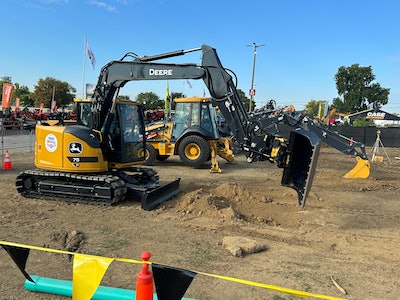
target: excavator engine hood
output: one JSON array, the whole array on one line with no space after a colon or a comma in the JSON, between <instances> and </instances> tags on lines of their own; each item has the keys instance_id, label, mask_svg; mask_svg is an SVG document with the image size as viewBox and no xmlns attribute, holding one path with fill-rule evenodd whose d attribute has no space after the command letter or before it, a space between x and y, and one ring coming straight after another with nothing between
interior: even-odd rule
<instances>
[{"instance_id":1,"label":"excavator engine hood","mask_svg":"<svg viewBox=\"0 0 400 300\"><path fill-rule=\"evenodd\" d=\"M292 130L290 134L286 160L282 177L281 184L295 189L298 195L298 204L303 208L306 202L308 194L312 185L313 180L318 157L320 148L320 140L315 133L306 130L299 127L298 129Z\"/></svg>"}]
</instances>

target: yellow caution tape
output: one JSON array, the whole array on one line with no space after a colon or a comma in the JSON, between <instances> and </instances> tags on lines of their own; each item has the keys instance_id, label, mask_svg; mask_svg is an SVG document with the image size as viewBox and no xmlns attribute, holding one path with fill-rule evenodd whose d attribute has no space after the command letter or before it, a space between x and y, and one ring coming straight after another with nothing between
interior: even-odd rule
<instances>
[{"instance_id":1,"label":"yellow caution tape","mask_svg":"<svg viewBox=\"0 0 400 300\"><path fill-rule=\"evenodd\" d=\"M229 281L243 284L252 286L259 287L284 293L293 295L298 296L303 298L312 297L319 299L336 300L345 300L344 298L340 298L324 295L311 293L278 286L256 282L237 278L226 276L208 273L196 271L191 271L198 274ZM99 256L91 255L48 248L10 242L0 241L1 246L2 245L12 246L16 247L48 252L61 254L85 256L93 258L102 258L108 260L114 260L122 262L140 264L146 263L151 265L151 262L146 262L146 261L124 258L107 258ZM162 264L156 263L160 265L166 265Z\"/></svg>"},{"instance_id":2,"label":"yellow caution tape","mask_svg":"<svg viewBox=\"0 0 400 300\"><path fill-rule=\"evenodd\" d=\"M261 283L251 281L242 279L225 276L212 274L201 272L196 272L199 274L221 279L225 280L239 283L252 286L259 287L271 290L273 290L289 294L294 295L305 298L309 297L313 297L319 299L340 300L344 300L344 298L340 298L329 296L311 293L292 289L288 288Z\"/></svg>"}]
</instances>

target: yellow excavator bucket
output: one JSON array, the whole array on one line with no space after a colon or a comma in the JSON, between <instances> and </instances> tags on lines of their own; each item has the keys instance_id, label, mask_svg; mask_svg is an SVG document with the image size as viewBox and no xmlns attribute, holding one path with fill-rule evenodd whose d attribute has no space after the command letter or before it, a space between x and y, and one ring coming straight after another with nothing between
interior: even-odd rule
<instances>
[{"instance_id":1,"label":"yellow excavator bucket","mask_svg":"<svg viewBox=\"0 0 400 300\"><path fill-rule=\"evenodd\" d=\"M357 163L354 168L344 175L345 178L368 178L370 174L370 163L368 160L360 158L361 157L356 156Z\"/></svg>"}]
</instances>

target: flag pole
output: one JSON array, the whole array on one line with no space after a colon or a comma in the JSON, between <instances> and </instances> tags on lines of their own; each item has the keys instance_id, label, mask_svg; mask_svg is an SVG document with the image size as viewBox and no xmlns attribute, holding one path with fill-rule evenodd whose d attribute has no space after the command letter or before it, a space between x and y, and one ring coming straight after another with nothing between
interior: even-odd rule
<instances>
[{"instance_id":1,"label":"flag pole","mask_svg":"<svg viewBox=\"0 0 400 300\"><path fill-rule=\"evenodd\" d=\"M86 48L86 38L87 40L86 34L84 38L83 57L83 62L82 79L82 98L85 98L85 64Z\"/></svg>"},{"instance_id":2,"label":"flag pole","mask_svg":"<svg viewBox=\"0 0 400 300\"><path fill-rule=\"evenodd\" d=\"M171 104L170 103L169 87L168 80L166 82L166 94L164 108L165 111L164 120L169 119L170 115Z\"/></svg>"}]
</instances>

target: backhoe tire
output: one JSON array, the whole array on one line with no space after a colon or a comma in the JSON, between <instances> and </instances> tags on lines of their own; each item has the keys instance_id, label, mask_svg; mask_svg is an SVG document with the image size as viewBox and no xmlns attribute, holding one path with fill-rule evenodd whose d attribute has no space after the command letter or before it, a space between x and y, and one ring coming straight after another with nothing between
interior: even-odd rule
<instances>
[{"instance_id":1,"label":"backhoe tire","mask_svg":"<svg viewBox=\"0 0 400 300\"><path fill-rule=\"evenodd\" d=\"M178 152L181 160L185 165L197 168L207 161L210 156L210 148L208 142L203 138L199 136L193 135L192 136L188 136L183 139L180 144L178 148Z\"/></svg>"},{"instance_id":2,"label":"backhoe tire","mask_svg":"<svg viewBox=\"0 0 400 300\"><path fill-rule=\"evenodd\" d=\"M146 143L146 147L144 155L145 159L145 164L148 165L152 165L156 159L157 154L157 150L149 143ZM143 156L143 148L139 149L138 156Z\"/></svg>"}]
</instances>

